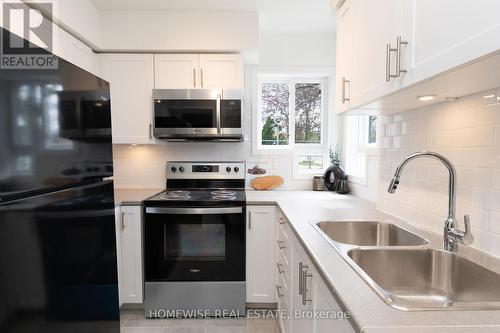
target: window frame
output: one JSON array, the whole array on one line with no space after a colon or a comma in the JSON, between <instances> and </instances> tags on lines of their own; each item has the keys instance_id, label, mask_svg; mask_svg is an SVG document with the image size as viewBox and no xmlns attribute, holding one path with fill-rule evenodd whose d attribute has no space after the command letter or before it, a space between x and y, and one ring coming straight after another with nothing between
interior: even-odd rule
<instances>
[{"instance_id":1,"label":"window frame","mask_svg":"<svg viewBox=\"0 0 500 333\"><path fill-rule=\"evenodd\" d=\"M369 131L369 117L374 115L365 116L363 115L357 115L355 116L345 116L348 117L357 117L357 131L356 136L358 137L357 144L355 148L357 154L359 154L362 171L360 174L351 174L344 162L346 174L349 176L349 181L366 186L368 183L368 164L369 156L374 156L378 155L378 141L379 136L377 132L375 143L368 143ZM347 157L346 155L350 148L344 146L344 154L343 159L347 162ZM344 136L348 133L344 133L343 143L346 143L348 139ZM351 131L348 135L354 135ZM346 122L344 122L344 129L346 126Z\"/></svg>"},{"instance_id":2,"label":"window frame","mask_svg":"<svg viewBox=\"0 0 500 333\"><path fill-rule=\"evenodd\" d=\"M296 154L298 149L306 149L325 148L328 140L326 130L328 123L328 104L330 91L329 90L329 74L326 73L320 76L312 75L276 74L257 74L255 87L256 91L255 112L252 116L254 123L254 128L253 135L255 139L253 141L253 154L267 154L271 153L282 154ZM289 145L262 145L262 83L287 83L289 87ZM321 139L320 143L295 143L295 85L298 83L319 83L322 89L321 100L321 124L320 131ZM317 155L314 152L310 155Z\"/></svg>"}]
</instances>

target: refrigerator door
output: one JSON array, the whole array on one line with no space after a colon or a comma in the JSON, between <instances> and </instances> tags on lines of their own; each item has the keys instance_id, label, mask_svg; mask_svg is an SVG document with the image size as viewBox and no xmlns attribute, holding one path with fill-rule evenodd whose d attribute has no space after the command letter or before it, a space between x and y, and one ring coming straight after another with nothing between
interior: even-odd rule
<instances>
[{"instance_id":1,"label":"refrigerator door","mask_svg":"<svg viewBox=\"0 0 500 333\"><path fill-rule=\"evenodd\" d=\"M113 186L113 182L101 182L95 184L0 204L0 296L0 332L49 332L53 333L60 332L119 332L119 311Z\"/></svg>"},{"instance_id":2,"label":"refrigerator door","mask_svg":"<svg viewBox=\"0 0 500 333\"><path fill-rule=\"evenodd\" d=\"M0 202L18 198L30 193L41 193L107 177L113 176L111 132L111 117L109 83L78 67L60 58L57 69L0 69Z\"/></svg>"}]
</instances>

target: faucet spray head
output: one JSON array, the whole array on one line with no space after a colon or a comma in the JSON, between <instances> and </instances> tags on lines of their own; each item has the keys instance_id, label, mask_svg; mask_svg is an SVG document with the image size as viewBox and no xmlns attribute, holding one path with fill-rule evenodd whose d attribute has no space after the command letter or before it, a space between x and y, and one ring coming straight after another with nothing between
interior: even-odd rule
<instances>
[{"instance_id":1,"label":"faucet spray head","mask_svg":"<svg viewBox=\"0 0 500 333\"><path fill-rule=\"evenodd\" d=\"M392 194L393 192L394 194L399 184L399 176L394 176L391 181L388 188L388 192Z\"/></svg>"}]
</instances>

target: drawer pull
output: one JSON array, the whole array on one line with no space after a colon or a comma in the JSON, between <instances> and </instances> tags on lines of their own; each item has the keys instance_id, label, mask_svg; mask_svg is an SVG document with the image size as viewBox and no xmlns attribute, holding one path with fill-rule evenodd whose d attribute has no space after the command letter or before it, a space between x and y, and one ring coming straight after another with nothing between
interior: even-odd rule
<instances>
[{"instance_id":1,"label":"drawer pull","mask_svg":"<svg viewBox=\"0 0 500 333\"><path fill-rule=\"evenodd\" d=\"M283 265L279 263L276 263L276 266L279 273L281 274L285 272L285 270L282 270L282 267Z\"/></svg>"},{"instance_id":2,"label":"drawer pull","mask_svg":"<svg viewBox=\"0 0 500 333\"><path fill-rule=\"evenodd\" d=\"M278 285L276 285L276 291L279 298L285 297L283 296L285 295L281 293L281 291L282 287Z\"/></svg>"},{"instance_id":3,"label":"drawer pull","mask_svg":"<svg viewBox=\"0 0 500 333\"><path fill-rule=\"evenodd\" d=\"M277 243L277 244L280 250L281 249L285 249L287 247L285 246L283 241L278 240Z\"/></svg>"}]
</instances>

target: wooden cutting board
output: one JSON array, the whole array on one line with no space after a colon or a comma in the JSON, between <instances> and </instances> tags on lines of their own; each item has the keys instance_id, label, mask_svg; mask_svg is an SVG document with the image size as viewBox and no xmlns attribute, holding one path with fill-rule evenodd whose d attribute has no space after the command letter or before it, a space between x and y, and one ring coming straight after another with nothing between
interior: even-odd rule
<instances>
[{"instance_id":1,"label":"wooden cutting board","mask_svg":"<svg viewBox=\"0 0 500 333\"><path fill-rule=\"evenodd\" d=\"M284 183L284 179L280 176L274 176L276 175L272 176L267 176L254 178L251 183L251 186L256 190L270 190L276 188L280 186Z\"/></svg>"}]
</instances>

